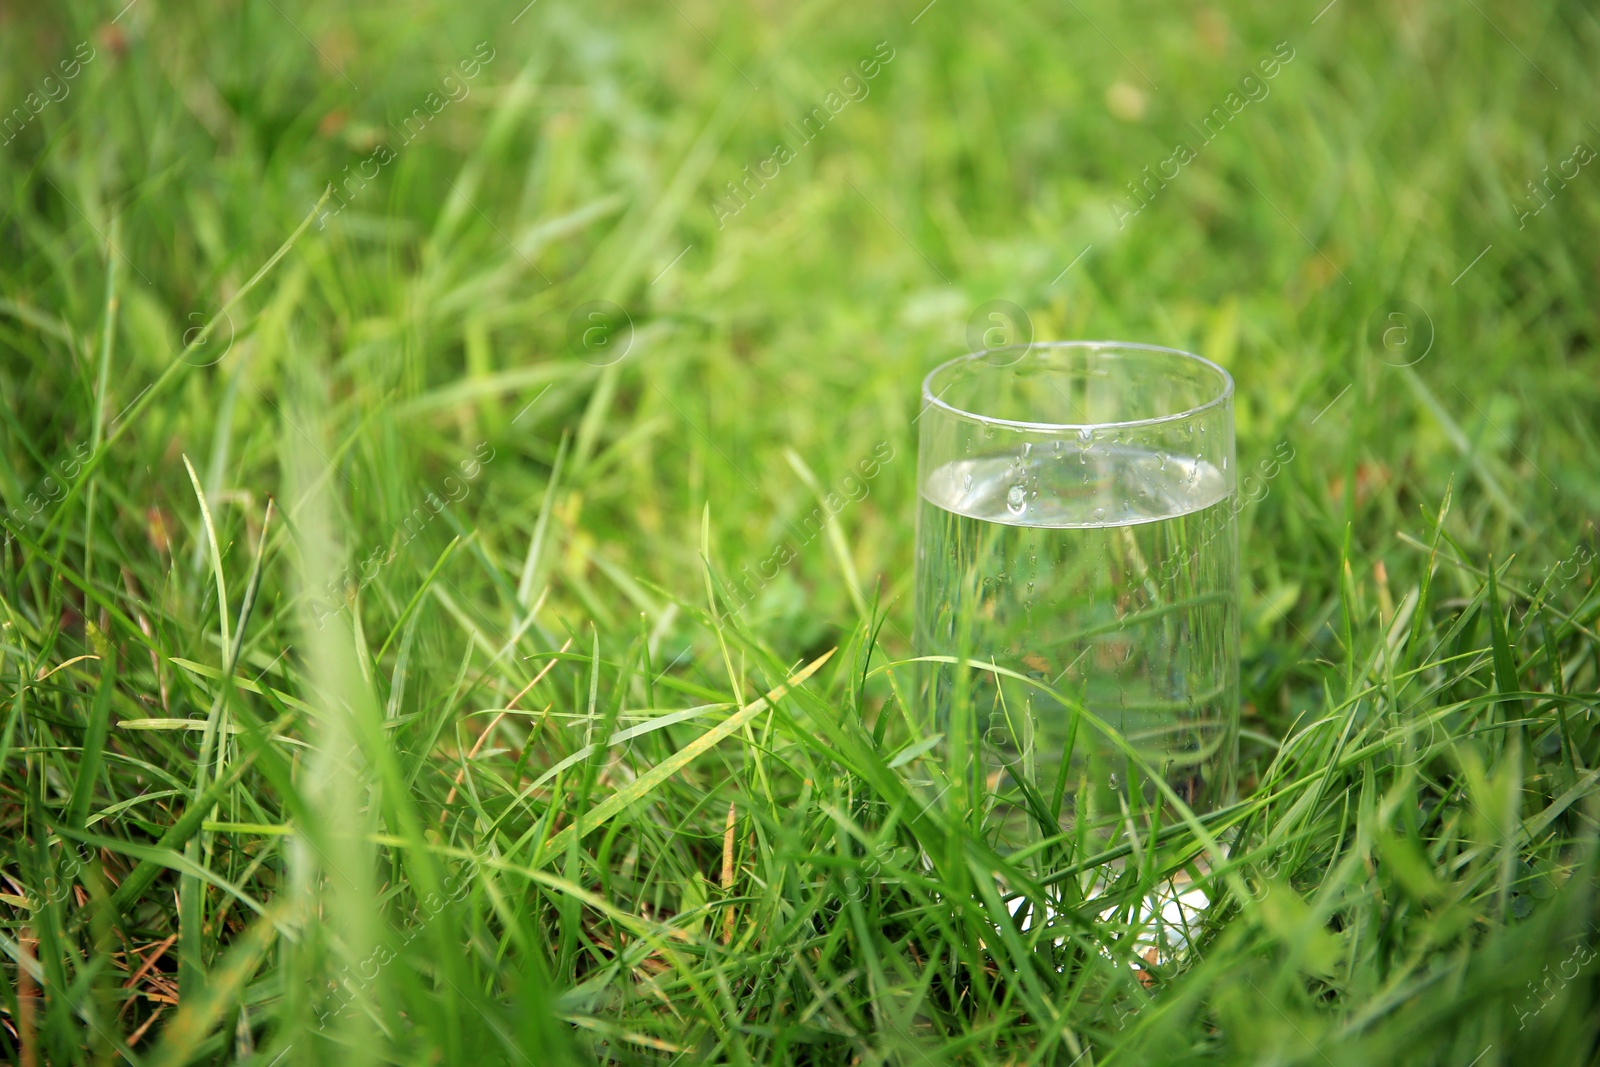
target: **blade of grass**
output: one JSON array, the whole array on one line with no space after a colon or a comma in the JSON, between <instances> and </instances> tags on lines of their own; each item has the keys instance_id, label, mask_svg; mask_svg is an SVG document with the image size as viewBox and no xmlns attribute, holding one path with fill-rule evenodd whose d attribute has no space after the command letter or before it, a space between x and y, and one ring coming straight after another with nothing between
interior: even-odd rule
<instances>
[{"instance_id":1,"label":"blade of grass","mask_svg":"<svg viewBox=\"0 0 1600 1067\"><path fill-rule=\"evenodd\" d=\"M643 798L702 754L710 750L805 682L834 654L831 650L810 663L764 695L744 707L591 809L582 820L560 831L546 842L538 853L536 867L565 852L570 840L582 837Z\"/></svg>"}]
</instances>

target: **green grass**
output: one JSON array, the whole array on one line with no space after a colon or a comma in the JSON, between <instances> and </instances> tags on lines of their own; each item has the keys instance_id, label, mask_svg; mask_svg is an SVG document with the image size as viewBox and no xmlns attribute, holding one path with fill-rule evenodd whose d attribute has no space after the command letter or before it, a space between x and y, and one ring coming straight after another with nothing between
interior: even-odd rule
<instances>
[{"instance_id":1,"label":"green grass","mask_svg":"<svg viewBox=\"0 0 1600 1067\"><path fill-rule=\"evenodd\" d=\"M12 1062L970 1064L1576 1064L1596 1061L1600 703L1600 359L1596 356L1600 171L1587 164L1534 216L1528 184L1599 141L1595 15L1579 3L1166 5L766 4L307 5L139 3L0 8L0 115L26 113L0 136L0 488L8 531L0 577L0 1057ZM1243 800L1205 825L1233 843L1195 952L1136 973L1127 906L1199 854L1197 828L1180 823L1116 860L1109 921L1081 893L1103 861L1067 839L1007 860L988 847L984 806L923 805L906 782L938 769L935 751L894 765L923 736L909 649L917 384L932 365L969 348L969 316L991 299L1019 305L1035 338L1118 337L1198 350L1237 377L1240 465L1282 461L1242 522ZM763 161L883 41L894 57L731 218L725 185ZM1282 41L1294 54L1203 148L1195 127ZM1171 158L1180 139L1199 150L1135 216L1126 185ZM820 535L805 520L875 454L880 469ZM594 300L625 308L632 326L581 340ZM783 563L739 611L720 584ZM325 188L366 166L371 183L312 217ZM1057 914L1023 929L996 885Z\"/></svg>"}]
</instances>

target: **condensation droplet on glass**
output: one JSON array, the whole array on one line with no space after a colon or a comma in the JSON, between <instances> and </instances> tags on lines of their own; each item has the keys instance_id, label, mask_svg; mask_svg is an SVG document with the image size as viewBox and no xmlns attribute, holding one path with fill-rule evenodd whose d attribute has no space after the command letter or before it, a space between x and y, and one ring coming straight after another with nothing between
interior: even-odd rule
<instances>
[{"instance_id":1,"label":"condensation droplet on glass","mask_svg":"<svg viewBox=\"0 0 1600 1067\"><path fill-rule=\"evenodd\" d=\"M969 491L973 483L973 478L972 473L968 472L963 475L963 488Z\"/></svg>"},{"instance_id":2,"label":"condensation droplet on glass","mask_svg":"<svg viewBox=\"0 0 1600 1067\"><path fill-rule=\"evenodd\" d=\"M1014 514L1020 514L1025 508L1025 489L1020 485L1013 485L1007 494L1007 507Z\"/></svg>"},{"instance_id":3,"label":"condensation droplet on glass","mask_svg":"<svg viewBox=\"0 0 1600 1067\"><path fill-rule=\"evenodd\" d=\"M1030 455L1032 446L1031 442L1024 442L1022 448L1022 457L1025 459Z\"/></svg>"},{"instance_id":4,"label":"condensation droplet on glass","mask_svg":"<svg viewBox=\"0 0 1600 1067\"><path fill-rule=\"evenodd\" d=\"M1092 430L1088 427L1083 427L1078 430L1076 438L1079 449L1087 449L1092 442L1093 438Z\"/></svg>"},{"instance_id":5,"label":"condensation droplet on glass","mask_svg":"<svg viewBox=\"0 0 1600 1067\"><path fill-rule=\"evenodd\" d=\"M1103 507L1096 507L1092 513L1092 518L1096 523L1103 521L1106 509Z\"/></svg>"},{"instance_id":6,"label":"condensation droplet on glass","mask_svg":"<svg viewBox=\"0 0 1600 1067\"><path fill-rule=\"evenodd\" d=\"M1164 452L1158 452L1157 456L1159 461L1159 469L1164 471L1168 460L1168 454Z\"/></svg>"}]
</instances>

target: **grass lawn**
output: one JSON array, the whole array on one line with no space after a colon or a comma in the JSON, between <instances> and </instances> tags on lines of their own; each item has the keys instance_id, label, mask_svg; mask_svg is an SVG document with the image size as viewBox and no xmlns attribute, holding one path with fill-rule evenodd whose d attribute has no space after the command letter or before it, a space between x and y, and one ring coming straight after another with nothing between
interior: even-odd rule
<instances>
[{"instance_id":1,"label":"grass lawn","mask_svg":"<svg viewBox=\"0 0 1600 1067\"><path fill-rule=\"evenodd\" d=\"M1568 1065L1600 1062L1600 543L1600 69L1600 18L1570 0L1200 4L724 2L340 5L71 1L0 5L0 956L0 1060L25 1064L1041 1064ZM1226 366L1237 380L1242 667L1239 803L1103 850L1069 832L1002 856L987 796L917 791L943 768L910 664L919 381L942 360L995 342L1103 337L1184 347ZM1146 959L1137 906L1160 883L1198 874L1213 900L1187 951Z\"/></svg>"}]
</instances>

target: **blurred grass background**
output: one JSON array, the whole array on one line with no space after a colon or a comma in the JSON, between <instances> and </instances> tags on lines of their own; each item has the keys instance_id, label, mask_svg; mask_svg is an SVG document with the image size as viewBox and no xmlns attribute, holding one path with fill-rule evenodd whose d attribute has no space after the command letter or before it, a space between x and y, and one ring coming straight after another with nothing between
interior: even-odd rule
<instances>
[{"instance_id":1,"label":"blurred grass background","mask_svg":"<svg viewBox=\"0 0 1600 1067\"><path fill-rule=\"evenodd\" d=\"M1584 1063L1595 1057L1595 864L1600 362L1596 357L1596 14L1582 3L1045 4L529 4L134 3L0 6L0 495L5 503L0 1050L14 1062L1051 1063ZM1226 365L1238 381L1239 462L1263 487L1242 516L1246 802L1225 818L1237 858L1199 951L1170 967L1135 964L1129 914L1103 922L1051 874L1092 865L1067 842L1024 863L985 850L981 812L917 811L894 759L919 741L883 663L908 657L917 384L932 365L988 341L1109 336L1188 348ZM1200 847L1182 833L1125 866L1109 899L1131 903ZM1024 930L995 896L995 876L1058 917ZM751 702L836 647L811 680L765 708ZM750 604L708 603L708 588L753 573ZM827 125L805 145L790 127L820 106ZM1182 142L1196 158L1146 186Z\"/></svg>"}]
</instances>

